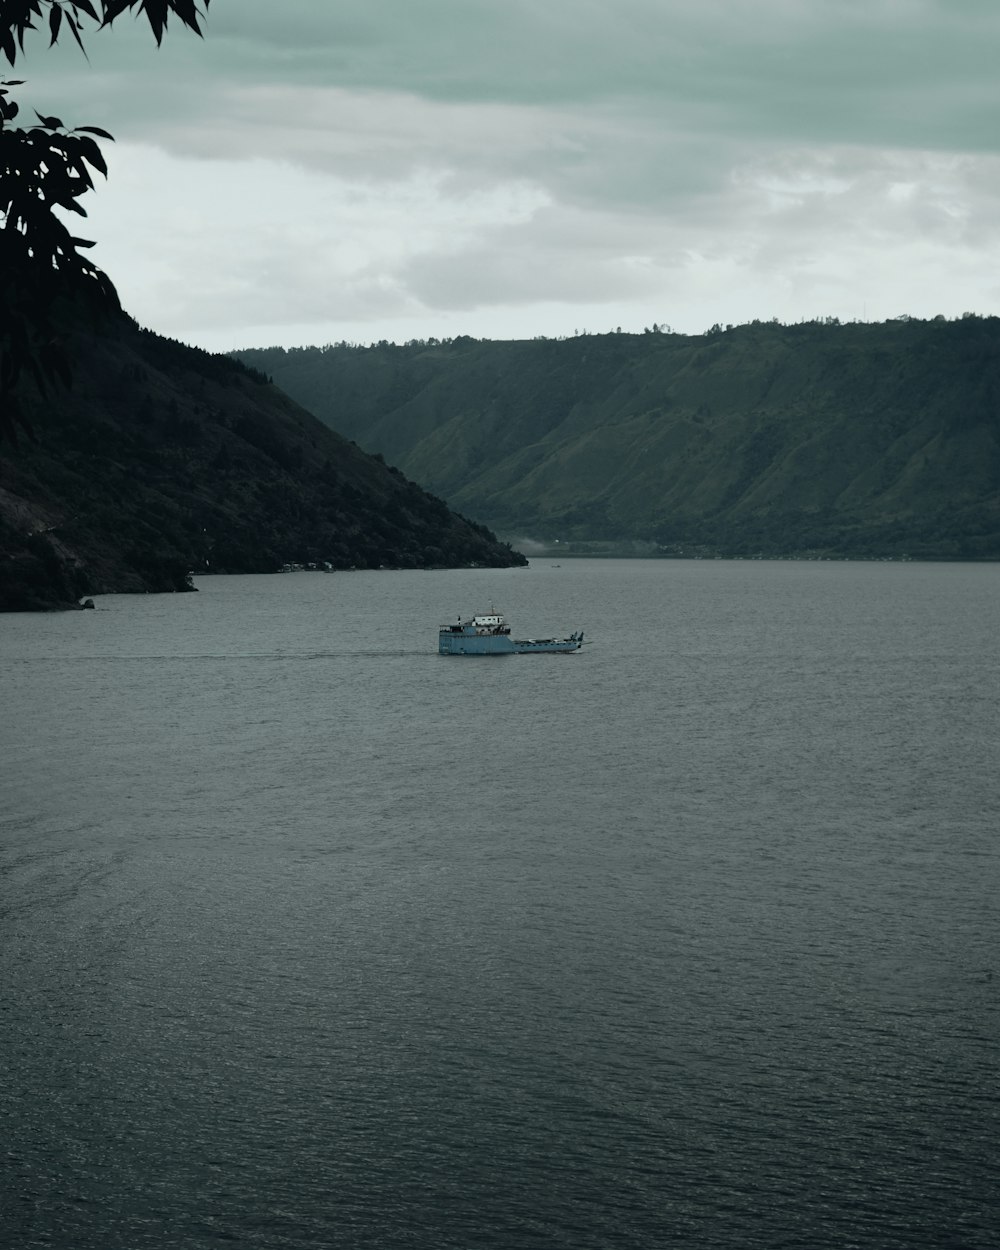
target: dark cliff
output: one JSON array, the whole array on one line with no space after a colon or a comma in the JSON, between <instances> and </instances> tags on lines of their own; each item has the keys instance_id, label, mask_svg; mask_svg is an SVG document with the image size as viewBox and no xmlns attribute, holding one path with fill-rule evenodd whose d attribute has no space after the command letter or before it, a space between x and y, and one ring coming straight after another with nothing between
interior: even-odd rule
<instances>
[{"instance_id":1,"label":"dark cliff","mask_svg":"<svg viewBox=\"0 0 1000 1250\"><path fill-rule=\"evenodd\" d=\"M274 572L287 563L314 563L338 569L520 565L525 560L484 528L453 513L441 501L321 423L258 374L233 360L168 341L124 319L96 334L75 330L69 336L73 359L72 386L23 396L22 405L33 431L0 445L0 611L69 605L88 593L189 590L191 572Z\"/></svg>"}]
</instances>

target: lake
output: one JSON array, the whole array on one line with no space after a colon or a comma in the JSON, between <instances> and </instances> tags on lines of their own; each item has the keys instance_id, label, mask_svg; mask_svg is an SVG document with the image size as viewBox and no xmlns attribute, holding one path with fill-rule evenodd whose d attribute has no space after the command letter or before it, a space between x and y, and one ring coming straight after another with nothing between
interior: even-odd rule
<instances>
[{"instance_id":1,"label":"lake","mask_svg":"<svg viewBox=\"0 0 1000 1250\"><path fill-rule=\"evenodd\" d=\"M309 574L199 579L197 595L98 598L95 612L0 617L0 977L0 1245L93 1250L156 1248L568 1248L983 1247L996 1241L999 1132L1000 567L991 564L538 560L528 570ZM586 634L579 654L468 658L437 656L437 626L495 603L519 636Z\"/></svg>"}]
</instances>

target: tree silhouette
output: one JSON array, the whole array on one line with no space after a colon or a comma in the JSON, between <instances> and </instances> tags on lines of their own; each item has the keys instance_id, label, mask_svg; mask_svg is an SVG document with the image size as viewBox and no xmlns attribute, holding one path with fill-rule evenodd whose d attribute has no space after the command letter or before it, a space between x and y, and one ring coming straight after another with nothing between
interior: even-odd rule
<instances>
[{"instance_id":1,"label":"tree silhouette","mask_svg":"<svg viewBox=\"0 0 1000 1250\"><path fill-rule=\"evenodd\" d=\"M76 306L97 320L120 311L114 283L82 252L94 243L73 234L55 210L87 216L78 200L93 187L93 170L107 176L106 164L95 136L112 141L110 133L94 126L66 127L60 118L38 114L26 127L14 124L21 109L10 93L24 80L0 81L0 437L14 437L18 426L29 429L17 401L17 388L24 374L32 377L44 394L51 383L67 385L70 381L69 362L59 329L60 312ZM0 0L0 50L12 67L24 52L25 34L46 25L51 48L67 30L83 52L83 34L108 27L127 9L144 14L159 46L171 15L199 36L201 14L193 0L13 0Z\"/></svg>"}]
</instances>

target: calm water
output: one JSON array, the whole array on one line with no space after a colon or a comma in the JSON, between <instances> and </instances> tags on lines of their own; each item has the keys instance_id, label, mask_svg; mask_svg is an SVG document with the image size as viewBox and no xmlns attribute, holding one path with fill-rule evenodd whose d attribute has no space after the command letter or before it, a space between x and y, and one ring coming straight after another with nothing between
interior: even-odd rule
<instances>
[{"instance_id":1,"label":"calm water","mask_svg":"<svg viewBox=\"0 0 1000 1250\"><path fill-rule=\"evenodd\" d=\"M0 1245L115 1250L149 1247L355 1248L744 1247L986 1247L997 1244L1000 1061L998 827L1000 823L1000 570L998 566L542 561L527 570L204 579L199 595L98 599L98 612L0 618L0 978ZM524 634L585 630L593 642L577 655L465 659L436 656L436 625L493 600Z\"/></svg>"}]
</instances>

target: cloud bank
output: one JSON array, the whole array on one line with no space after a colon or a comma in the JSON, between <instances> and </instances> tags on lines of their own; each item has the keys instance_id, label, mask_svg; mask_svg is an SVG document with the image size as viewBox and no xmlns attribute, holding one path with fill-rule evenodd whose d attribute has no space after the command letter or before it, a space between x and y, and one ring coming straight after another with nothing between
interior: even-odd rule
<instances>
[{"instance_id":1,"label":"cloud bank","mask_svg":"<svg viewBox=\"0 0 1000 1250\"><path fill-rule=\"evenodd\" d=\"M109 184L90 199L97 253L138 319L163 332L213 347L472 334L510 338L666 322L686 332L757 317L882 317L993 310L998 302L996 195L1000 182L995 75L1000 9L974 0L758 0L623 0L614 7L591 0L426 0L349 0L330 7L306 0L213 0L202 41L173 28L158 52L144 27L127 20L89 40L89 64L71 47L28 46L21 99L72 121L96 123L116 133Z\"/></svg>"}]
</instances>

